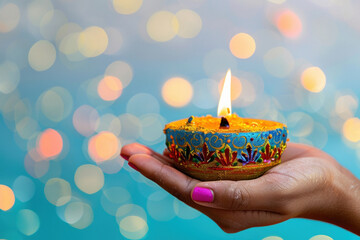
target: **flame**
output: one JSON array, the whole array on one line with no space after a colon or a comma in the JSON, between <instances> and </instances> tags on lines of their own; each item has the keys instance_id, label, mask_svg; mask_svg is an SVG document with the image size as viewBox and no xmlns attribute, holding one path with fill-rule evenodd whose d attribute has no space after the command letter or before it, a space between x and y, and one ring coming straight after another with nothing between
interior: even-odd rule
<instances>
[{"instance_id":1,"label":"flame","mask_svg":"<svg viewBox=\"0 0 360 240\"><path fill-rule=\"evenodd\" d=\"M220 117L222 116L225 117L232 114L231 113L231 71L232 70L228 69L225 79L219 102L218 107L217 115Z\"/></svg>"}]
</instances>

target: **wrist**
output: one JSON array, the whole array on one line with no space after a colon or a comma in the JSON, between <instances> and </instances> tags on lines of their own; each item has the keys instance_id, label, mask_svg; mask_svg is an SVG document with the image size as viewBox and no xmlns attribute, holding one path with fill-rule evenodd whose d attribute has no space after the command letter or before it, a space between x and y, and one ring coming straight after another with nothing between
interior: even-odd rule
<instances>
[{"instance_id":1,"label":"wrist","mask_svg":"<svg viewBox=\"0 0 360 240\"><path fill-rule=\"evenodd\" d=\"M325 221L329 222L353 232L360 235L360 181L349 171L343 167L339 167L338 171L334 175L334 177L330 183L332 192L328 193L332 195L326 196L331 199L333 195L333 204L332 208L328 213L326 217Z\"/></svg>"}]
</instances>

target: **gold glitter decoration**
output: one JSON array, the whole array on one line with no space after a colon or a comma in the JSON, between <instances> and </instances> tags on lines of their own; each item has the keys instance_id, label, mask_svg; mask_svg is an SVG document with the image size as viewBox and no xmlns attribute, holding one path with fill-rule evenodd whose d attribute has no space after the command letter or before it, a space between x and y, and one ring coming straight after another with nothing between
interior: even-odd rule
<instances>
[{"instance_id":1,"label":"gold glitter decoration","mask_svg":"<svg viewBox=\"0 0 360 240\"><path fill-rule=\"evenodd\" d=\"M253 119L247 118L242 118L234 114L231 115L226 117L230 124L230 128L226 129L220 129L220 124L221 118L213 117L209 115L200 117L194 117L195 124L187 124L188 119L184 119L176 121L170 123L165 126L164 133L168 129L180 130L193 131L200 131L206 133L229 133L252 132L259 132L273 130L278 128L282 128L285 126L284 124L268 120Z\"/></svg>"}]
</instances>

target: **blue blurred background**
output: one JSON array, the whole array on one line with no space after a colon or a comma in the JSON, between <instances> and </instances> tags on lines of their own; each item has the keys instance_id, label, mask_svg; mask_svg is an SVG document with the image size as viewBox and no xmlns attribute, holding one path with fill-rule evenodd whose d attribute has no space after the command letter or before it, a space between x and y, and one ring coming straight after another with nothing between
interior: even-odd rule
<instances>
[{"instance_id":1,"label":"blue blurred background","mask_svg":"<svg viewBox=\"0 0 360 240\"><path fill-rule=\"evenodd\" d=\"M195 115L216 115L220 83L229 67L233 72L232 97L233 111L240 116L275 120L286 123L289 128L291 141L313 145L329 153L359 177L360 139L360 124L358 107L360 50L359 43L360 2L355 0L235 0L221 1L199 0L108 0L104 1L38 0L0 0L0 232L0 239L262 239L270 240L293 239L357 239L355 235L330 224L296 218L274 226L251 229L232 235L226 234L208 218L179 201L129 167L119 155L121 146L136 141L148 145L160 152L164 149L163 127L167 122Z\"/></svg>"}]
</instances>

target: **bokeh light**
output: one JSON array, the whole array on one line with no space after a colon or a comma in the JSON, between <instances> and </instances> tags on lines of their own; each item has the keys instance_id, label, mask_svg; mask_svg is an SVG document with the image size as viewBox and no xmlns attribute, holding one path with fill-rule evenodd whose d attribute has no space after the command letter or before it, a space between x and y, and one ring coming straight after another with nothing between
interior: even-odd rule
<instances>
[{"instance_id":1,"label":"bokeh light","mask_svg":"<svg viewBox=\"0 0 360 240\"><path fill-rule=\"evenodd\" d=\"M141 139L145 144L149 145L153 145L162 141L164 136L162 133L163 128L166 123L165 119L161 116L157 114L147 114L140 118L140 120L142 128L141 135Z\"/></svg>"},{"instance_id":2,"label":"bokeh light","mask_svg":"<svg viewBox=\"0 0 360 240\"><path fill-rule=\"evenodd\" d=\"M123 37L121 33L116 28L110 27L105 29L107 33L108 37L108 45L106 50L104 53L104 54L111 55L116 54L121 48L123 44Z\"/></svg>"},{"instance_id":3,"label":"bokeh light","mask_svg":"<svg viewBox=\"0 0 360 240\"><path fill-rule=\"evenodd\" d=\"M161 11L154 13L149 19L147 23L147 32L151 39L152 39L158 42L165 42L170 40L175 37L178 32L179 28L179 23L175 15L175 14L172 13L168 11Z\"/></svg>"},{"instance_id":4,"label":"bokeh light","mask_svg":"<svg viewBox=\"0 0 360 240\"><path fill-rule=\"evenodd\" d=\"M343 95L338 97L335 104L335 111L338 116L343 119L347 119L352 117L354 116L359 104L358 102L358 98L355 96L348 94L347 95Z\"/></svg>"},{"instance_id":5,"label":"bokeh light","mask_svg":"<svg viewBox=\"0 0 360 240\"><path fill-rule=\"evenodd\" d=\"M46 183L44 189L45 196L48 201L52 204L56 206L61 206L65 204L70 201L71 197L71 187L69 183L65 180L60 178L50 178Z\"/></svg>"},{"instance_id":6,"label":"bokeh light","mask_svg":"<svg viewBox=\"0 0 360 240\"><path fill-rule=\"evenodd\" d=\"M49 0L36 0L31 2L30 2L27 7L27 16L30 23L36 26L40 26L42 18L50 11L54 9L53 6L52 2Z\"/></svg>"},{"instance_id":7,"label":"bokeh light","mask_svg":"<svg viewBox=\"0 0 360 240\"><path fill-rule=\"evenodd\" d=\"M120 142L118 138L112 133L107 131L103 131L90 138L88 145L88 151L91 158L96 162L100 162L109 160L120 154Z\"/></svg>"},{"instance_id":8,"label":"bokeh light","mask_svg":"<svg viewBox=\"0 0 360 240\"><path fill-rule=\"evenodd\" d=\"M132 14L139 10L143 2L143 0L113 0L113 4L115 11L121 14L125 14L127 15Z\"/></svg>"},{"instance_id":9,"label":"bokeh light","mask_svg":"<svg viewBox=\"0 0 360 240\"><path fill-rule=\"evenodd\" d=\"M77 204L73 205L71 204L74 203L82 202L83 201L79 198L74 196L71 196L70 200L65 204L61 206L57 206L56 209L56 213L59 218L66 223L71 224L76 222L80 219L84 212L83 205L81 204ZM73 208L73 206L75 206L78 208ZM68 209L72 210L70 213ZM72 206L68 208L69 205L72 205ZM67 215L65 218L65 214Z\"/></svg>"},{"instance_id":10,"label":"bokeh light","mask_svg":"<svg viewBox=\"0 0 360 240\"><path fill-rule=\"evenodd\" d=\"M179 217L179 218L188 220L197 218L198 217L202 214L201 213L193 208L190 207L183 202L178 200L179 199L174 199L173 205L175 214Z\"/></svg>"},{"instance_id":11,"label":"bokeh light","mask_svg":"<svg viewBox=\"0 0 360 240\"><path fill-rule=\"evenodd\" d=\"M281 4L287 1L285 0L268 0L269 2L277 4ZM271 239L267 239L265 240L269 240Z\"/></svg>"},{"instance_id":12,"label":"bokeh light","mask_svg":"<svg viewBox=\"0 0 360 240\"><path fill-rule=\"evenodd\" d=\"M39 178L43 176L48 172L49 168L49 161L41 161L45 159L44 158L36 149L30 149L28 153L25 157L24 160L24 167L28 174L35 178Z\"/></svg>"},{"instance_id":13,"label":"bokeh light","mask_svg":"<svg viewBox=\"0 0 360 240\"><path fill-rule=\"evenodd\" d=\"M17 5L13 3L8 3L0 7L0 32L2 33L6 33L11 31L14 29L15 29L19 22L20 18L20 11Z\"/></svg>"},{"instance_id":14,"label":"bokeh light","mask_svg":"<svg viewBox=\"0 0 360 240\"><path fill-rule=\"evenodd\" d=\"M39 135L37 145L37 152L45 158L53 158L59 155L61 152L63 148L63 141L62 137L59 133L59 132L53 129L46 129Z\"/></svg>"},{"instance_id":15,"label":"bokeh light","mask_svg":"<svg viewBox=\"0 0 360 240\"><path fill-rule=\"evenodd\" d=\"M305 113L301 112L294 112L289 115L287 119L288 125L288 127L292 129L291 133L290 134L297 137L303 137L308 135L313 131L314 125L314 121L311 116Z\"/></svg>"},{"instance_id":16,"label":"bokeh light","mask_svg":"<svg viewBox=\"0 0 360 240\"><path fill-rule=\"evenodd\" d=\"M147 233L148 229L148 226L146 222L143 218L136 216L129 216L127 217L126 217L122 220L121 221L119 225L121 234L128 239L140 239L144 237Z\"/></svg>"},{"instance_id":17,"label":"bokeh light","mask_svg":"<svg viewBox=\"0 0 360 240\"><path fill-rule=\"evenodd\" d=\"M117 78L113 76L106 76L99 82L97 90L99 95L103 100L108 101L113 101L120 97L120 96L122 92L122 85L121 81Z\"/></svg>"},{"instance_id":18,"label":"bokeh light","mask_svg":"<svg viewBox=\"0 0 360 240\"><path fill-rule=\"evenodd\" d=\"M191 101L193 94L193 89L191 84L186 79L178 77L173 77L175 78L171 78L166 81L162 88L162 96L165 102L171 106L176 107L182 107L186 105Z\"/></svg>"},{"instance_id":19,"label":"bokeh light","mask_svg":"<svg viewBox=\"0 0 360 240\"><path fill-rule=\"evenodd\" d=\"M266 237L261 240L283 240L283 238L276 236L268 236L270 237Z\"/></svg>"},{"instance_id":20,"label":"bokeh light","mask_svg":"<svg viewBox=\"0 0 360 240\"><path fill-rule=\"evenodd\" d=\"M44 71L49 69L54 63L56 59L56 50L53 44L50 42L46 40L41 40L37 42L30 48L28 55L28 61L30 65L34 70L39 71Z\"/></svg>"},{"instance_id":21,"label":"bokeh light","mask_svg":"<svg viewBox=\"0 0 360 240\"><path fill-rule=\"evenodd\" d=\"M237 34L231 38L229 46L231 53L236 57L242 59L246 59L251 57L254 53L256 48L256 44L254 39L253 38L253 37L246 33L239 33Z\"/></svg>"},{"instance_id":22,"label":"bokeh light","mask_svg":"<svg viewBox=\"0 0 360 240\"><path fill-rule=\"evenodd\" d=\"M279 31L285 36L289 38L295 38L299 37L302 31L302 24L301 20L297 15L297 14L290 10L285 10L277 15L276 20L276 25Z\"/></svg>"},{"instance_id":23,"label":"bokeh light","mask_svg":"<svg viewBox=\"0 0 360 240\"><path fill-rule=\"evenodd\" d=\"M126 128L122 128L120 135L121 138L127 139L130 141L134 141L139 138L142 131L141 127L141 123L139 119L135 116L131 114L126 113L119 116L120 122L121 122L121 126L126 126Z\"/></svg>"},{"instance_id":24,"label":"bokeh light","mask_svg":"<svg viewBox=\"0 0 360 240\"><path fill-rule=\"evenodd\" d=\"M4 211L7 211L12 208L15 202L15 196L13 190L9 187L5 185L0 185L0 200L1 198L0 205L0 209Z\"/></svg>"},{"instance_id":25,"label":"bokeh light","mask_svg":"<svg viewBox=\"0 0 360 240\"><path fill-rule=\"evenodd\" d=\"M59 122L66 118L72 111L73 103L72 95L69 92L69 91L61 87L53 87L42 94L39 98L37 104L41 110L44 115L50 120L54 122Z\"/></svg>"},{"instance_id":26,"label":"bokeh light","mask_svg":"<svg viewBox=\"0 0 360 240\"><path fill-rule=\"evenodd\" d=\"M0 77L1 75L0 82L0 93L8 94L9 93L13 92L17 87L19 83L20 79L20 72L18 66L14 63L9 61L5 61L0 64Z\"/></svg>"},{"instance_id":27,"label":"bokeh light","mask_svg":"<svg viewBox=\"0 0 360 240\"><path fill-rule=\"evenodd\" d=\"M187 9L185 9L178 11L175 16L178 22L178 30L177 35L183 38L192 38L196 37L199 33L202 27L202 21L200 16L195 12L191 10Z\"/></svg>"},{"instance_id":28,"label":"bokeh light","mask_svg":"<svg viewBox=\"0 0 360 240\"><path fill-rule=\"evenodd\" d=\"M121 131L121 123L119 118L112 114L106 114L100 117L98 128L97 126L96 131L98 132L107 131L109 132L111 132L118 137Z\"/></svg>"},{"instance_id":29,"label":"bokeh light","mask_svg":"<svg viewBox=\"0 0 360 240\"><path fill-rule=\"evenodd\" d=\"M128 63L121 61L116 61L108 65L108 66L105 71L105 75L112 76L116 77L117 78L121 81L122 85L123 88L127 87L130 83L133 77L133 71L131 67Z\"/></svg>"},{"instance_id":30,"label":"bokeh light","mask_svg":"<svg viewBox=\"0 0 360 240\"><path fill-rule=\"evenodd\" d=\"M148 197L146 207L147 205L147 210L150 216L154 219L158 221L168 221L175 217L175 214L173 206L173 198L169 195L163 190L160 190L155 192Z\"/></svg>"},{"instance_id":31,"label":"bokeh light","mask_svg":"<svg viewBox=\"0 0 360 240\"><path fill-rule=\"evenodd\" d=\"M294 68L295 63L294 59L292 55L286 48L282 47L276 47L271 49L264 55L263 59L266 70L272 75L279 78L283 78L289 75Z\"/></svg>"},{"instance_id":32,"label":"bokeh light","mask_svg":"<svg viewBox=\"0 0 360 240\"><path fill-rule=\"evenodd\" d=\"M308 240L332 240L334 239L326 235L317 235L312 237Z\"/></svg>"},{"instance_id":33,"label":"bokeh light","mask_svg":"<svg viewBox=\"0 0 360 240\"><path fill-rule=\"evenodd\" d=\"M97 128L99 124L99 115L96 109L88 105L83 105L76 109L76 110L73 115L73 124L76 130L82 135L87 137L93 134Z\"/></svg>"},{"instance_id":34,"label":"bokeh light","mask_svg":"<svg viewBox=\"0 0 360 240\"><path fill-rule=\"evenodd\" d=\"M311 92L320 92L325 88L326 82L326 77L323 71L318 67L310 67L306 69L302 72L301 78L301 82L304 88L307 90Z\"/></svg>"},{"instance_id":35,"label":"bokeh light","mask_svg":"<svg viewBox=\"0 0 360 240\"><path fill-rule=\"evenodd\" d=\"M82 31L82 29L78 24L74 23L65 23L65 24L61 26L58 30L56 34L56 43L57 41L58 48L61 53L65 54L67 60L74 62L83 61L86 57L80 52L78 44L78 40L79 36Z\"/></svg>"},{"instance_id":36,"label":"bokeh light","mask_svg":"<svg viewBox=\"0 0 360 240\"><path fill-rule=\"evenodd\" d=\"M139 116L139 117L146 114L155 113L159 113L160 111L160 106L158 100L152 95L145 93L139 93L131 97L127 103L126 109L127 113L129 113L135 116Z\"/></svg>"},{"instance_id":37,"label":"bokeh light","mask_svg":"<svg viewBox=\"0 0 360 240\"><path fill-rule=\"evenodd\" d=\"M59 48L59 50L65 54L66 52L62 51L66 49L67 48L63 49L61 47L62 40L71 34L76 33L78 33L82 31L82 28L77 24L72 22L68 22L64 24L58 29L57 30L55 40L57 45ZM77 46L76 41L74 45Z\"/></svg>"},{"instance_id":38,"label":"bokeh light","mask_svg":"<svg viewBox=\"0 0 360 240\"><path fill-rule=\"evenodd\" d=\"M116 212L116 219L117 223L120 223L121 220L128 216L137 216L142 218L146 221L147 220L147 216L146 212L141 206L134 204L124 204L118 208Z\"/></svg>"},{"instance_id":39,"label":"bokeh light","mask_svg":"<svg viewBox=\"0 0 360 240\"><path fill-rule=\"evenodd\" d=\"M66 206L65 213L65 220L73 227L77 229L84 229L88 227L93 221L94 217L93 215L93 211L90 205L86 203L82 202L72 202L74 203L70 203ZM78 212L74 212L74 209L78 210L76 211Z\"/></svg>"},{"instance_id":40,"label":"bokeh light","mask_svg":"<svg viewBox=\"0 0 360 240\"><path fill-rule=\"evenodd\" d=\"M28 177L20 175L15 180L12 186L16 199L17 199L22 202L27 202L30 200L31 200L35 193L35 185L32 179Z\"/></svg>"},{"instance_id":41,"label":"bokeh light","mask_svg":"<svg viewBox=\"0 0 360 240\"><path fill-rule=\"evenodd\" d=\"M131 196L127 189L125 189L121 187L109 187L111 188L104 189L101 198L101 204L104 210L109 214L115 216L120 206L125 206L125 204L129 204L131 200Z\"/></svg>"},{"instance_id":42,"label":"bokeh light","mask_svg":"<svg viewBox=\"0 0 360 240\"><path fill-rule=\"evenodd\" d=\"M25 117L16 122L16 128L15 126L18 135L23 139L30 139L36 135L37 135L39 126L38 125L38 124L33 118Z\"/></svg>"},{"instance_id":43,"label":"bokeh light","mask_svg":"<svg viewBox=\"0 0 360 240\"><path fill-rule=\"evenodd\" d=\"M40 31L44 38L50 40L54 40L56 37L58 31L63 25L67 23L67 18L63 12L58 10L51 10L46 13L41 20L40 25Z\"/></svg>"},{"instance_id":44,"label":"bokeh light","mask_svg":"<svg viewBox=\"0 0 360 240\"><path fill-rule=\"evenodd\" d=\"M29 209L23 209L18 212L17 217L16 223L18 230L22 233L27 236L30 236L36 233L40 227L40 220L38 215L33 211Z\"/></svg>"},{"instance_id":45,"label":"bokeh light","mask_svg":"<svg viewBox=\"0 0 360 240\"><path fill-rule=\"evenodd\" d=\"M233 100L232 105L235 107L244 107L251 106L251 105L256 99L259 94L260 97L263 93L264 89L264 84L259 76L249 73L243 73L240 78L241 88L240 96Z\"/></svg>"},{"instance_id":46,"label":"bokeh light","mask_svg":"<svg viewBox=\"0 0 360 240\"><path fill-rule=\"evenodd\" d=\"M343 126L343 134L346 139L352 142L356 142L360 141L360 119L358 118L351 118L347 120L346 120Z\"/></svg>"},{"instance_id":47,"label":"bokeh light","mask_svg":"<svg viewBox=\"0 0 360 240\"><path fill-rule=\"evenodd\" d=\"M31 107L29 102L27 99L23 99L16 102L13 110L14 118L14 119L16 122L24 118L29 116L31 113Z\"/></svg>"},{"instance_id":48,"label":"bokeh light","mask_svg":"<svg viewBox=\"0 0 360 240\"><path fill-rule=\"evenodd\" d=\"M79 221L83 215L84 213L84 206L82 202L80 201L71 201L73 202L69 202L65 207L63 215L63 219L66 223L71 224L73 224Z\"/></svg>"},{"instance_id":49,"label":"bokeh light","mask_svg":"<svg viewBox=\"0 0 360 240\"><path fill-rule=\"evenodd\" d=\"M103 187L104 183L104 175L102 171L99 167L90 164L86 164L79 167L78 167L75 173L74 180L77 187L82 191L88 194L92 194L97 192Z\"/></svg>"},{"instance_id":50,"label":"bokeh light","mask_svg":"<svg viewBox=\"0 0 360 240\"><path fill-rule=\"evenodd\" d=\"M122 157L118 156L110 160L105 161L98 163L98 165L104 173L109 174L115 174L119 172L123 167L124 165L124 161L125 161Z\"/></svg>"},{"instance_id":51,"label":"bokeh light","mask_svg":"<svg viewBox=\"0 0 360 240\"><path fill-rule=\"evenodd\" d=\"M306 138L310 140L311 144L309 144L318 148L322 149L325 147L328 142L329 137L328 130L322 123L316 122L314 124L313 130Z\"/></svg>"},{"instance_id":52,"label":"bokeh light","mask_svg":"<svg viewBox=\"0 0 360 240\"><path fill-rule=\"evenodd\" d=\"M89 27L84 30L79 34L77 42L79 50L85 57L94 57L98 56L103 53L106 49L108 45L108 38L107 34L104 29L96 26L91 26L93 27Z\"/></svg>"}]
</instances>

